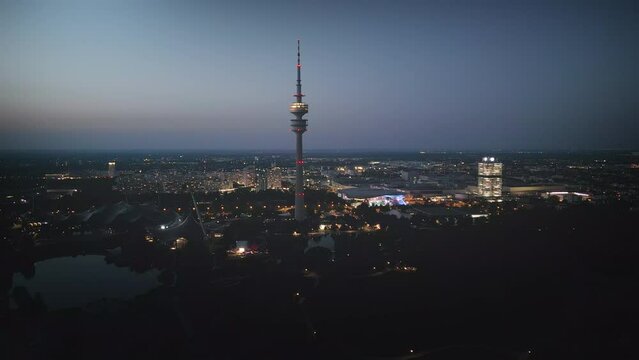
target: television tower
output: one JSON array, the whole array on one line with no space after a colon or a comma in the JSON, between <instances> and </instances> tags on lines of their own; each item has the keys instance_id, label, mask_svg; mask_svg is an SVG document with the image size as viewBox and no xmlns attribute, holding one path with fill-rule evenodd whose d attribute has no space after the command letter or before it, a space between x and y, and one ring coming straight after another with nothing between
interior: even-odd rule
<instances>
[{"instance_id":1,"label":"television tower","mask_svg":"<svg viewBox=\"0 0 639 360\"><path fill-rule=\"evenodd\" d=\"M301 88L301 73L300 50L300 42L298 39L297 46L297 91L294 95L297 100L290 105L289 110L295 117L291 122L292 131L296 134L296 175L295 198L295 221L302 221L305 219L304 196L304 183L303 168L304 162L303 158L302 135L307 129L307 119L302 118L308 111L308 105L302 101L303 96Z\"/></svg>"}]
</instances>

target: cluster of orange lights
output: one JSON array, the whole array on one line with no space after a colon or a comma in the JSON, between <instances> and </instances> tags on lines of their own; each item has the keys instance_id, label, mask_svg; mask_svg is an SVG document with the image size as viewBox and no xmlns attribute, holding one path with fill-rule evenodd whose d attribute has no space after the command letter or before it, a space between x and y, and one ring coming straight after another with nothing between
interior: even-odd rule
<instances>
[{"instance_id":1,"label":"cluster of orange lights","mask_svg":"<svg viewBox=\"0 0 639 360\"><path fill-rule=\"evenodd\" d=\"M304 164L304 160L297 160L296 163L298 165L302 165Z\"/></svg>"}]
</instances>

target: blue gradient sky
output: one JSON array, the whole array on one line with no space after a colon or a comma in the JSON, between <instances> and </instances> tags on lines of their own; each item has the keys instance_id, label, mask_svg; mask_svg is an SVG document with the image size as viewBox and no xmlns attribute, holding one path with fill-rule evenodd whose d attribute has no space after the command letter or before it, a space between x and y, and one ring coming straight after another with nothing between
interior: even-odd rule
<instances>
[{"instance_id":1,"label":"blue gradient sky","mask_svg":"<svg viewBox=\"0 0 639 360\"><path fill-rule=\"evenodd\" d=\"M309 107L309 130L304 137L308 149L474 149L481 150L638 148L639 134L639 6L636 1L293 1L140 1L136 0L0 1L0 148L41 149L294 149L294 136L289 130L288 104L293 100L295 77L295 40L302 38L303 85Z\"/></svg>"}]
</instances>

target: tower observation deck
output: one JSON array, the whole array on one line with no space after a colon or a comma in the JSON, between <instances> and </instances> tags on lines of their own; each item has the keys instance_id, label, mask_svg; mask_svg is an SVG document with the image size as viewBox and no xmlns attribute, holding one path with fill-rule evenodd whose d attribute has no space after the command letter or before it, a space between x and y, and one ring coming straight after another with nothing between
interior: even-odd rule
<instances>
[{"instance_id":1,"label":"tower observation deck","mask_svg":"<svg viewBox=\"0 0 639 360\"><path fill-rule=\"evenodd\" d=\"M301 81L300 43L298 39L297 46L297 77L296 92L293 96L297 99L289 106L289 111L296 117L291 122L292 131L296 134L296 173L295 196L295 219L302 222L305 218L304 193L304 181L303 166L304 168L302 135L307 129L307 119L303 119L303 116L308 113L308 105L301 100L305 96L302 92Z\"/></svg>"}]
</instances>

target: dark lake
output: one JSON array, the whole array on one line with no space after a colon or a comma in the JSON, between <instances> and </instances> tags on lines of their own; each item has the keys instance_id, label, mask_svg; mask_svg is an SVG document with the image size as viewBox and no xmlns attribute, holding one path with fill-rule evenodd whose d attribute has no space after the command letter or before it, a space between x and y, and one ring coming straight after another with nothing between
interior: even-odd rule
<instances>
[{"instance_id":1,"label":"dark lake","mask_svg":"<svg viewBox=\"0 0 639 360\"><path fill-rule=\"evenodd\" d=\"M144 293L159 285L157 278L160 271L154 269L143 273L136 273L125 267L118 267L105 261L105 257L101 255L84 255L80 256L55 258L35 263L35 276L29 279L17 272L13 277L13 288L24 287L32 297L39 293L48 309L53 310L74 307L80 307L92 302L104 299L128 299Z\"/></svg>"}]
</instances>

